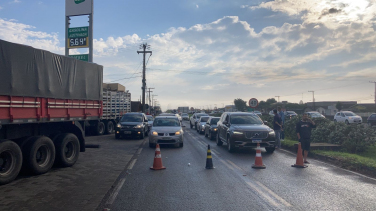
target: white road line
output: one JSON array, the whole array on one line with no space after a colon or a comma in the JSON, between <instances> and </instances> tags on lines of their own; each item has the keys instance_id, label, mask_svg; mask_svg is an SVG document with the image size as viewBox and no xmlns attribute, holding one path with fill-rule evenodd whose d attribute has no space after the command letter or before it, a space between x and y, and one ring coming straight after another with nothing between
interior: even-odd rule
<instances>
[{"instance_id":1,"label":"white road line","mask_svg":"<svg viewBox=\"0 0 376 211\"><path fill-rule=\"evenodd\" d=\"M288 207L289 207L293 206L290 204L278 195L269 189L261 183L257 181L255 182L260 186L275 198L281 202L283 204Z\"/></svg>"},{"instance_id":2,"label":"white road line","mask_svg":"<svg viewBox=\"0 0 376 211\"><path fill-rule=\"evenodd\" d=\"M332 164L321 161L320 161L316 159L310 158L316 162L318 162L332 167L346 171L350 173L352 173L359 176L375 181L376 181L376 179L359 173L349 170L333 165ZM279 150L282 151L292 155L296 156L296 153L293 153L287 150L281 149Z\"/></svg>"},{"instance_id":3,"label":"white road line","mask_svg":"<svg viewBox=\"0 0 376 211\"><path fill-rule=\"evenodd\" d=\"M218 155L219 155L221 154L217 151L213 149L211 149L211 151Z\"/></svg>"},{"instance_id":4,"label":"white road line","mask_svg":"<svg viewBox=\"0 0 376 211\"><path fill-rule=\"evenodd\" d=\"M225 161L221 159L217 159L219 160L230 169L233 170L234 170L232 166Z\"/></svg>"},{"instance_id":5,"label":"white road line","mask_svg":"<svg viewBox=\"0 0 376 211\"><path fill-rule=\"evenodd\" d=\"M133 159L127 169L130 170L132 169L137 160L138 159Z\"/></svg>"},{"instance_id":6,"label":"white road line","mask_svg":"<svg viewBox=\"0 0 376 211\"><path fill-rule=\"evenodd\" d=\"M111 194L106 204L107 204L111 205L115 200L119 192L124 184L124 183L126 179L124 178L122 179L121 179L119 183L117 185L114 190Z\"/></svg>"},{"instance_id":7,"label":"white road line","mask_svg":"<svg viewBox=\"0 0 376 211\"><path fill-rule=\"evenodd\" d=\"M267 200L269 201L269 203L276 207L278 207L278 203L276 202L269 196L263 192L253 184L250 182L246 182L250 187L256 191L261 195Z\"/></svg>"},{"instance_id":8,"label":"white road line","mask_svg":"<svg viewBox=\"0 0 376 211\"><path fill-rule=\"evenodd\" d=\"M139 148L136 154L139 154L137 155L141 154L141 152L143 148Z\"/></svg>"}]
</instances>

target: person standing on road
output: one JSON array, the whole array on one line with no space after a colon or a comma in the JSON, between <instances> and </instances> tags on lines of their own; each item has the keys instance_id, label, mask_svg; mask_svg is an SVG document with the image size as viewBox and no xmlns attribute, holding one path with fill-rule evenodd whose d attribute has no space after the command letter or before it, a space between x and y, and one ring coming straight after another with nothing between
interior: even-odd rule
<instances>
[{"instance_id":1,"label":"person standing on road","mask_svg":"<svg viewBox=\"0 0 376 211\"><path fill-rule=\"evenodd\" d=\"M283 127L285 123L285 114L282 110L281 107L278 107L278 113L282 121L282 129L284 128ZM280 138L282 142L284 139L284 131L282 130L281 131Z\"/></svg>"},{"instance_id":2,"label":"person standing on road","mask_svg":"<svg viewBox=\"0 0 376 211\"><path fill-rule=\"evenodd\" d=\"M276 144L276 148L278 148L280 149L281 147L280 134L283 129L282 126L282 121L279 115L278 114L276 109L273 110L274 115L273 124L273 128L275 132L275 138Z\"/></svg>"},{"instance_id":3,"label":"person standing on road","mask_svg":"<svg viewBox=\"0 0 376 211\"><path fill-rule=\"evenodd\" d=\"M304 163L310 164L309 163L307 160L308 153L310 149L310 145L311 139L310 141L311 135L311 130L316 127L315 123L310 119L308 118L308 114L304 112L302 120L297 123L296 126L296 130L297 136L301 145L303 152Z\"/></svg>"}]
</instances>

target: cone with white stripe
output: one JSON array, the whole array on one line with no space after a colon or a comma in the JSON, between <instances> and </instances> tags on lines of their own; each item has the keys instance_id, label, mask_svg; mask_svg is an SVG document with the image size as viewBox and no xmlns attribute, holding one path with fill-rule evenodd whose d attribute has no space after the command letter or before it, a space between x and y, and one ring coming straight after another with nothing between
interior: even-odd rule
<instances>
[{"instance_id":1,"label":"cone with white stripe","mask_svg":"<svg viewBox=\"0 0 376 211\"><path fill-rule=\"evenodd\" d=\"M154 162L152 167L150 167L150 169L155 170L162 170L167 168L163 166L162 161L161 155L160 148L159 144L156 145L155 155Z\"/></svg>"},{"instance_id":2,"label":"cone with white stripe","mask_svg":"<svg viewBox=\"0 0 376 211\"><path fill-rule=\"evenodd\" d=\"M253 167L251 168L261 169L265 169L266 167L263 163L262 161L261 150L259 142L257 145L256 152L255 164L251 166Z\"/></svg>"}]
</instances>

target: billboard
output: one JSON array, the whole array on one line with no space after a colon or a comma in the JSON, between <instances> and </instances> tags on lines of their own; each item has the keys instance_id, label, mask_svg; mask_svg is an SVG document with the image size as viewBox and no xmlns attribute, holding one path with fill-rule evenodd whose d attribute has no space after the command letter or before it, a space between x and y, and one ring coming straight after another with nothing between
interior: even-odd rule
<instances>
[{"instance_id":1,"label":"billboard","mask_svg":"<svg viewBox=\"0 0 376 211\"><path fill-rule=\"evenodd\" d=\"M65 1L66 9L65 7L66 15L66 16L70 16L87 15L92 14L93 10L93 0L67 0Z\"/></svg>"}]
</instances>

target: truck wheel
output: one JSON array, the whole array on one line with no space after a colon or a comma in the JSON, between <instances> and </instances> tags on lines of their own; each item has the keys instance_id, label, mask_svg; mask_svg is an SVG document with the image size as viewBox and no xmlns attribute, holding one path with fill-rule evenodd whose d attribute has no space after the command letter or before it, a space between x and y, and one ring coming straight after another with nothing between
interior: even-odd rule
<instances>
[{"instance_id":1,"label":"truck wheel","mask_svg":"<svg viewBox=\"0 0 376 211\"><path fill-rule=\"evenodd\" d=\"M266 152L269 153L273 153L275 151L275 147L265 147Z\"/></svg>"},{"instance_id":2,"label":"truck wheel","mask_svg":"<svg viewBox=\"0 0 376 211\"><path fill-rule=\"evenodd\" d=\"M103 135L105 131L105 126L103 122L98 122L98 123L95 128L94 131L96 135Z\"/></svg>"},{"instance_id":3,"label":"truck wheel","mask_svg":"<svg viewBox=\"0 0 376 211\"><path fill-rule=\"evenodd\" d=\"M105 129L105 133L108 134L112 134L114 131L114 125L112 121L108 121L105 126L106 126Z\"/></svg>"},{"instance_id":4,"label":"truck wheel","mask_svg":"<svg viewBox=\"0 0 376 211\"><path fill-rule=\"evenodd\" d=\"M51 139L45 136L37 136L31 138L23 147L22 151L24 156L23 159L25 169L35 174L43 174L49 171L54 164L55 156L55 147Z\"/></svg>"},{"instance_id":5,"label":"truck wheel","mask_svg":"<svg viewBox=\"0 0 376 211\"><path fill-rule=\"evenodd\" d=\"M80 146L78 138L73 134L71 133L66 133L58 136L54 141L56 149L56 163L64 167L69 167L74 165L78 159L80 150Z\"/></svg>"},{"instance_id":6,"label":"truck wheel","mask_svg":"<svg viewBox=\"0 0 376 211\"><path fill-rule=\"evenodd\" d=\"M1 140L0 143L0 185L6 184L12 181L16 178L20 171L22 166L22 152L20 148L15 142L7 140Z\"/></svg>"},{"instance_id":7,"label":"truck wheel","mask_svg":"<svg viewBox=\"0 0 376 211\"><path fill-rule=\"evenodd\" d=\"M221 141L219 137L219 132L216 137L216 142L217 146L222 146L223 144L223 142Z\"/></svg>"}]
</instances>

